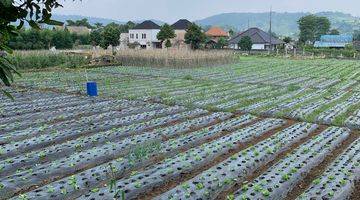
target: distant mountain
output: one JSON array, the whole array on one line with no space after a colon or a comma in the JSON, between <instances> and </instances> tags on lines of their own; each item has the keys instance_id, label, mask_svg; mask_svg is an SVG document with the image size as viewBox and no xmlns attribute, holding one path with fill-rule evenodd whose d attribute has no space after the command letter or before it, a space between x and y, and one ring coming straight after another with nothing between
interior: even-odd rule
<instances>
[{"instance_id":1,"label":"distant mountain","mask_svg":"<svg viewBox=\"0 0 360 200\"><path fill-rule=\"evenodd\" d=\"M233 28L237 31L241 31L246 30L248 26L253 27L259 27L265 31L269 31L269 13L225 13L223 14L215 15L195 22L203 26L220 26L227 29ZM272 31L279 35L296 37L299 33L297 22L300 18L311 13L301 13L303 12L295 13L280 13L274 12L272 16ZM332 28L337 28L342 33L353 33L354 30L358 30L360 26L360 18L352 16L352 15L339 12L318 12L320 13L315 13L315 15L328 17L332 23Z\"/></svg>"},{"instance_id":2,"label":"distant mountain","mask_svg":"<svg viewBox=\"0 0 360 200\"><path fill-rule=\"evenodd\" d=\"M66 20L74 20L72 21L80 20L84 18L87 18L90 24L94 25L96 23L101 23L104 25L106 25L113 22L120 24L124 24L128 22L124 20L124 21L115 20L111 19L94 17L90 17L78 15L61 15L55 14L51 17L55 20L63 22L66 22ZM160 25L164 24L164 22L157 20L151 20ZM146 19L142 20L138 20L132 22L139 23L140 23L146 20Z\"/></svg>"}]
</instances>

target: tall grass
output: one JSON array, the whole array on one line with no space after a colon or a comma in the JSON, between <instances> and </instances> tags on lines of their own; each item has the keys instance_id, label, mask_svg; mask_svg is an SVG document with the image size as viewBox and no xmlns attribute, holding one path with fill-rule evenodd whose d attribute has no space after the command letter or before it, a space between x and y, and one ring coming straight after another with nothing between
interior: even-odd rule
<instances>
[{"instance_id":1,"label":"tall grass","mask_svg":"<svg viewBox=\"0 0 360 200\"><path fill-rule=\"evenodd\" d=\"M166 67L172 67L185 68L189 67L210 66L214 66L218 65L234 63L236 59L236 55L231 51L225 51L215 50L207 51L175 50L171 49L145 50L137 50L130 49L124 50L116 51L115 61L122 65L127 66L143 66ZM99 51L97 56L102 56L112 54L108 51Z\"/></svg>"},{"instance_id":2,"label":"tall grass","mask_svg":"<svg viewBox=\"0 0 360 200\"><path fill-rule=\"evenodd\" d=\"M92 59L98 58L99 62L93 62L95 66L100 65L107 65L140 66L167 67L172 67L183 68L205 66L216 66L226 64L234 63L236 59L236 55L231 51L219 51L215 50L211 51L200 51L178 50L168 50L164 49L160 50L133 50L129 49L129 50L116 51L116 56L112 57L112 51L104 50L83 50L75 51L78 53L63 51L52 52L47 50L33 51L17 51L13 54L9 56L10 59L18 69L39 69L55 67L60 67L73 68L81 66L88 65ZM111 56L110 62L104 62L102 58Z\"/></svg>"},{"instance_id":3,"label":"tall grass","mask_svg":"<svg viewBox=\"0 0 360 200\"><path fill-rule=\"evenodd\" d=\"M53 67L63 67L72 68L84 65L88 63L88 59L84 55L76 54L70 54L62 52L53 52L45 50L39 51L15 51L14 54L10 55L9 58L14 64L17 68L22 70L27 69L37 69Z\"/></svg>"}]
</instances>

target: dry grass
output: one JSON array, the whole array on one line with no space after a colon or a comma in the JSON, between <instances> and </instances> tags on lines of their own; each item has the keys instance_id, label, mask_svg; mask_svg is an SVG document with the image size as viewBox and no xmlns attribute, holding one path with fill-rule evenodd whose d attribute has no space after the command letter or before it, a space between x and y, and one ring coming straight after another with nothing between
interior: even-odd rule
<instances>
[{"instance_id":1,"label":"dry grass","mask_svg":"<svg viewBox=\"0 0 360 200\"><path fill-rule=\"evenodd\" d=\"M231 51L227 51L215 50L207 51L177 50L168 50L164 49L154 50L130 50L126 50L116 51L115 60L122 65L129 66L144 66L167 67L174 67L183 68L192 67L207 66L211 66L234 63L236 59L236 55ZM111 55L111 51L99 51L93 56L97 57L107 55Z\"/></svg>"},{"instance_id":2,"label":"dry grass","mask_svg":"<svg viewBox=\"0 0 360 200\"><path fill-rule=\"evenodd\" d=\"M137 50L130 49L126 50L122 50L116 51L116 56L112 58L112 50L63 50L52 52L48 50L22 51L15 51L13 57L18 58L17 60L26 60L30 61L35 60L40 60L36 58L44 58L41 60L50 60L48 59L43 59L52 57L63 60L68 57L82 57L85 59L90 58L100 60L100 62L95 62L95 65L102 65L111 64L127 66L142 66L165 67L187 68L192 67L211 66L215 66L234 63L237 57L233 51L219 50L204 51L200 50L195 51L189 50L160 49L154 50ZM30 63L20 68L42 68L52 66L49 64L37 64L38 62ZM110 61L101 62L107 60L107 58L111 58ZM52 59L51 62L58 63ZM19 65L23 64L22 61ZM61 62L62 64L67 62Z\"/></svg>"}]
</instances>

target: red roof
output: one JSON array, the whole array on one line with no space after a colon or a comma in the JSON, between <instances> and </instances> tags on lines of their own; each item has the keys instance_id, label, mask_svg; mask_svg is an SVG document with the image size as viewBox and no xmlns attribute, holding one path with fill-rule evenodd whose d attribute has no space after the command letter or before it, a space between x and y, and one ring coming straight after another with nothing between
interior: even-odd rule
<instances>
[{"instance_id":1,"label":"red roof","mask_svg":"<svg viewBox=\"0 0 360 200\"><path fill-rule=\"evenodd\" d=\"M229 33L218 27L214 27L210 28L205 34L208 36L215 37L228 37L229 35Z\"/></svg>"}]
</instances>

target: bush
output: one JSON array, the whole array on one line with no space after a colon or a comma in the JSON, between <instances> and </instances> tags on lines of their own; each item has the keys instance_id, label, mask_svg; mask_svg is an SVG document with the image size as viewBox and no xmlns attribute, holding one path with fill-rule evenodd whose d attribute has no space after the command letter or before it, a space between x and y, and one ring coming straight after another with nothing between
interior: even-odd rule
<instances>
[{"instance_id":1,"label":"bush","mask_svg":"<svg viewBox=\"0 0 360 200\"><path fill-rule=\"evenodd\" d=\"M350 46L347 46L343 49L322 48L315 48L311 46L304 46L304 48L305 52L314 54L314 56L324 56L332 58L337 58L342 56L346 58L353 58L355 53L356 54L358 53L352 45L348 45Z\"/></svg>"}]
</instances>

